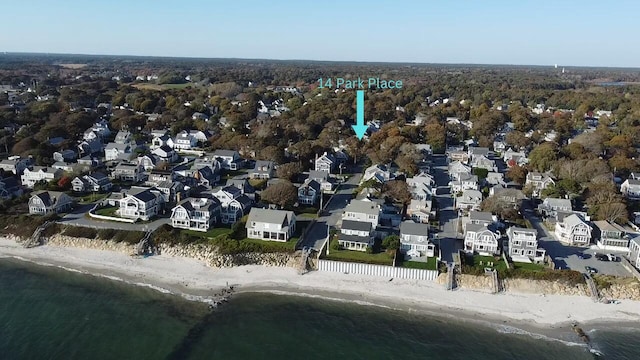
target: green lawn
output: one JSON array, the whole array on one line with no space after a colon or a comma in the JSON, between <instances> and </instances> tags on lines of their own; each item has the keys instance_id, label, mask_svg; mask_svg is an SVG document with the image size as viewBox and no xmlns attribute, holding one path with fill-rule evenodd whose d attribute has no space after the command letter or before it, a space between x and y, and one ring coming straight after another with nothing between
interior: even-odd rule
<instances>
[{"instance_id":1,"label":"green lawn","mask_svg":"<svg viewBox=\"0 0 640 360\"><path fill-rule=\"evenodd\" d=\"M492 256L488 256L474 255L473 257L472 264L467 263L467 264L475 267L482 268L490 267L497 270L506 270L507 268L502 258L496 258ZM493 266L486 265L491 262L493 262Z\"/></svg>"},{"instance_id":2,"label":"green lawn","mask_svg":"<svg viewBox=\"0 0 640 360\"><path fill-rule=\"evenodd\" d=\"M249 179L248 181L249 183L254 189L259 190L266 188L268 179Z\"/></svg>"},{"instance_id":3,"label":"green lawn","mask_svg":"<svg viewBox=\"0 0 640 360\"><path fill-rule=\"evenodd\" d=\"M119 207L111 206L109 207L107 207L96 210L95 213L98 215L114 217L118 217L116 213L116 211L118 208Z\"/></svg>"},{"instance_id":4,"label":"green lawn","mask_svg":"<svg viewBox=\"0 0 640 360\"><path fill-rule=\"evenodd\" d=\"M265 252L274 252L289 251L294 252L295 248L298 238L294 237L286 242L272 241L246 238L239 241L246 243L255 244L263 248Z\"/></svg>"},{"instance_id":5,"label":"green lawn","mask_svg":"<svg viewBox=\"0 0 640 360\"><path fill-rule=\"evenodd\" d=\"M335 250L331 249L327 251L330 253L323 258L330 260L364 263L376 264L383 265L387 265L392 266L394 257L393 256L384 252L373 254L369 254L365 252L356 251L348 250Z\"/></svg>"},{"instance_id":6,"label":"green lawn","mask_svg":"<svg viewBox=\"0 0 640 360\"><path fill-rule=\"evenodd\" d=\"M513 265L514 269L520 269L534 271L544 271L547 269L544 265L532 263L526 263L514 262Z\"/></svg>"},{"instance_id":7,"label":"green lawn","mask_svg":"<svg viewBox=\"0 0 640 360\"><path fill-rule=\"evenodd\" d=\"M233 231L229 228L219 227L221 228L213 228L206 232L197 231L191 230L182 230L182 232L194 237L211 238L215 238L221 235L229 234Z\"/></svg>"},{"instance_id":8,"label":"green lawn","mask_svg":"<svg viewBox=\"0 0 640 360\"><path fill-rule=\"evenodd\" d=\"M423 269L430 270L437 270L437 258L435 257L431 257L430 259L429 257L427 262L407 261L403 261L401 265L402 267L409 268Z\"/></svg>"},{"instance_id":9,"label":"green lawn","mask_svg":"<svg viewBox=\"0 0 640 360\"><path fill-rule=\"evenodd\" d=\"M109 193L97 193L95 194L89 194L79 197L77 197L78 202L84 204L97 202L102 200L106 198L111 194Z\"/></svg>"}]
</instances>

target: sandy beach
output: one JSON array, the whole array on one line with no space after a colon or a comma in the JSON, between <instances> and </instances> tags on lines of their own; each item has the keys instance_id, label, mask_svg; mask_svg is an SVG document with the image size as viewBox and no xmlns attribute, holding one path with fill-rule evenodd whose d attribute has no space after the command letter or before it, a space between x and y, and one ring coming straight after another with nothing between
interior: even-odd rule
<instances>
[{"instance_id":1,"label":"sandy beach","mask_svg":"<svg viewBox=\"0 0 640 360\"><path fill-rule=\"evenodd\" d=\"M589 297L509 293L493 294L463 289L447 292L442 285L426 281L391 279L340 273L315 272L299 275L295 269L259 266L244 266L221 269L212 268L197 260L159 255L146 258L134 258L122 253L89 249L45 246L27 249L10 239L0 238L0 257L15 258L40 264L54 266L152 287L162 291L183 295L188 298L207 298L232 284L238 292L267 292L303 296L320 297L380 306L407 311L413 311L471 319L481 319L492 323L547 330L566 328L568 323L636 322L640 321L640 302L624 300L619 304L594 303Z\"/></svg>"}]
</instances>

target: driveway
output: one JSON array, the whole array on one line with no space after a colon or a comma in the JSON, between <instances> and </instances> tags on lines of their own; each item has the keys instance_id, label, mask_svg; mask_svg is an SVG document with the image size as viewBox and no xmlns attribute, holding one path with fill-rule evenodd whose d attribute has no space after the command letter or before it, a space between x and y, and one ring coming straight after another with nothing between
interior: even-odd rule
<instances>
[{"instance_id":1,"label":"driveway","mask_svg":"<svg viewBox=\"0 0 640 360\"><path fill-rule=\"evenodd\" d=\"M92 203L87 205L82 205L78 206L70 213L66 215L61 219L57 221L58 224L85 227L89 227L99 229L110 229L134 231L141 231L154 230L163 225L171 222L170 218L161 218L148 223L137 223L133 224L127 223L123 223L112 221L103 221L91 219L86 215L94 205Z\"/></svg>"}]
</instances>

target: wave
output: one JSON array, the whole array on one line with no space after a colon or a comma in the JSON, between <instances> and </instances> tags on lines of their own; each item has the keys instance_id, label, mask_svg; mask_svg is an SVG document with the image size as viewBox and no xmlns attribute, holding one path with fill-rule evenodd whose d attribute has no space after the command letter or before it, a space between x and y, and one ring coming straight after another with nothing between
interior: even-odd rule
<instances>
[{"instance_id":1,"label":"wave","mask_svg":"<svg viewBox=\"0 0 640 360\"><path fill-rule=\"evenodd\" d=\"M586 343L574 342L560 339L537 333L528 331L514 326L500 324L488 323L488 325L496 330L497 332L505 334L513 334L527 336L535 339L551 341L555 341L563 344L569 346L573 346L586 347Z\"/></svg>"}]
</instances>

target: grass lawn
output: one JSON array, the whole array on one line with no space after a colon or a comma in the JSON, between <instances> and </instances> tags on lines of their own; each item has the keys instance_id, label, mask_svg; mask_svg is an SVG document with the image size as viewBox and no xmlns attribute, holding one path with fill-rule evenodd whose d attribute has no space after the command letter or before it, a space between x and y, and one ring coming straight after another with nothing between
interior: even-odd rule
<instances>
[{"instance_id":1,"label":"grass lawn","mask_svg":"<svg viewBox=\"0 0 640 360\"><path fill-rule=\"evenodd\" d=\"M392 266L394 257L392 255L384 252L373 254L369 254L365 252L356 251L348 250L337 250L329 249L329 254L325 256L325 259L330 260L364 263L384 265Z\"/></svg>"},{"instance_id":2,"label":"grass lawn","mask_svg":"<svg viewBox=\"0 0 640 360\"><path fill-rule=\"evenodd\" d=\"M246 243L250 243L255 244L262 247L265 250L262 252L276 252L285 250L293 252L295 248L298 238L294 237L285 242L273 241L246 238L239 241Z\"/></svg>"},{"instance_id":3,"label":"grass lawn","mask_svg":"<svg viewBox=\"0 0 640 360\"><path fill-rule=\"evenodd\" d=\"M77 198L80 203L85 204L97 202L102 200L106 198L111 194L109 193L98 193L94 194L88 194Z\"/></svg>"},{"instance_id":4,"label":"grass lawn","mask_svg":"<svg viewBox=\"0 0 640 360\"><path fill-rule=\"evenodd\" d=\"M116 213L116 211L118 208L119 207L112 206L111 207L107 207L96 210L95 213L98 215L114 217L118 217Z\"/></svg>"},{"instance_id":5,"label":"grass lawn","mask_svg":"<svg viewBox=\"0 0 640 360\"><path fill-rule=\"evenodd\" d=\"M242 169L238 170L226 170L225 173L226 178L231 178L238 175L244 175L248 173L248 170L246 169Z\"/></svg>"},{"instance_id":6,"label":"grass lawn","mask_svg":"<svg viewBox=\"0 0 640 360\"><path fill-rule=\"evenodd\" d=\"M547 268L543 265L532 263L528 263L514 262L513 265L514 269L520 269L534 271L545 271Z\"/></svg>"},{"instance_id":7,"label":"grass lawn","mask_svg":"<svg viewBox=\"0 0 640 360\"><path fill-rule=\"evenodd\" d=\"M215 238L221 235L229 234L233 231L229 228L219 227L221 228L213 228L206 232L197 231L191 230L182 230L182 232L194 237L211 238Z\"/></svg>"},{"instance_id":8,"label":"grass lawn","mask_svg":"<svg viewBox=\"0 0 640 360\"><path fill-rule=\"evenodd\" d=\"M259 190L266 188L267 184L267 180L265 179L249 179L248 181L249 183L254 189Z\"/></svg>"},{"instance_id":9,"label":"grass lawn","mask_svg":"<svg viewBox=\"0 0 640 360\"><path fill-rule=\"evenodd\" d=\"M475 267L482 268L490 267L497 270L502 271L507 269L506 265L501 257L497 259L493 256L489 256L473 255L473 263L467 265L471 265ZM493 266L488 266L487 264L493 261Z\"/></svg>"},{"instance_id":10,"label":"grass lawn","mask_svg":"<svg viewBox=\"0 0 640 360\"><path fill-rule=\"evenodd\" d=\"M402 267L409 268L423 269L430 270L437 270L437 258L435 257L431 257L430 259L429 257L427 262L407 261L403 261L401 265Z\"/></svg>"}]
</instances>

